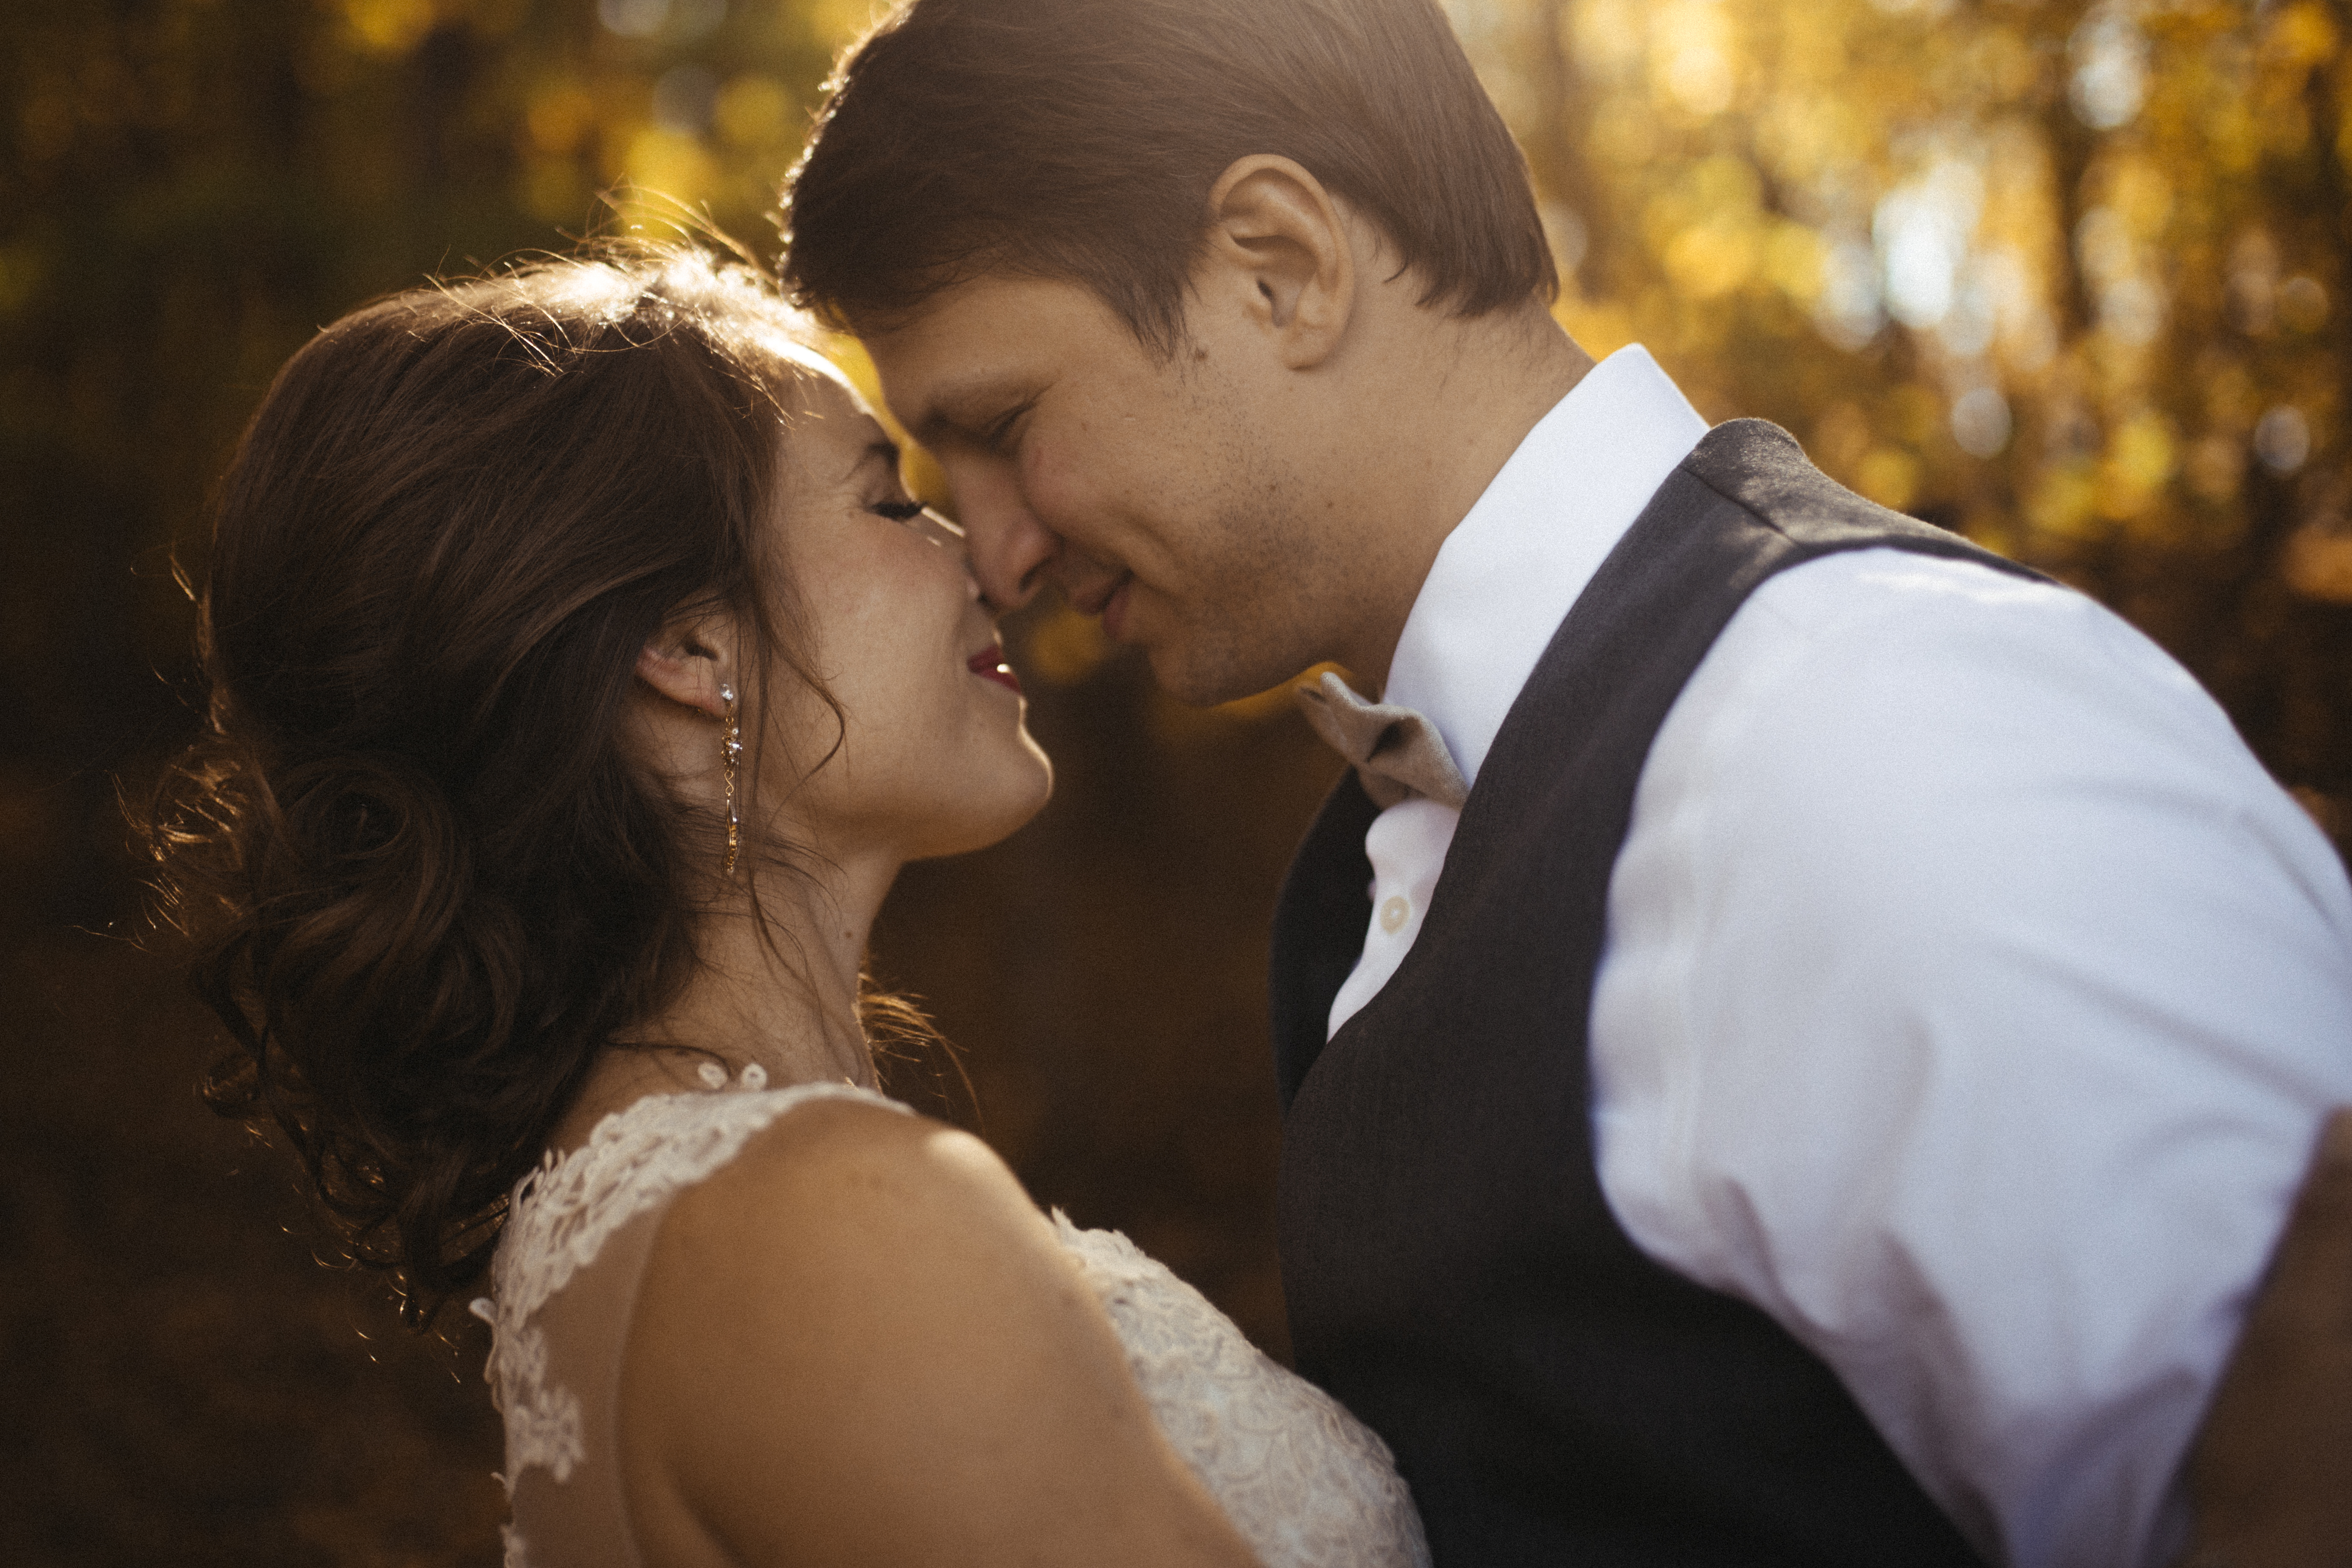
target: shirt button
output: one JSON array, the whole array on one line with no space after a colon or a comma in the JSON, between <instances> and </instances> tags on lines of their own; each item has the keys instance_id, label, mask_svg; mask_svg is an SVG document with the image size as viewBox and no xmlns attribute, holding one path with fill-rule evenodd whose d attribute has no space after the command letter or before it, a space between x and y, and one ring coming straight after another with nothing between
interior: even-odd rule
<instances>
[{"instance_id":1,"label":"shirt button","mask_svg":"<svg viewBox=\"0 0 2352 1568\"><path fill-rule=\"evenodd\" d=\"M1379 913L1379 922L1383 932L1393 934L1400 931L1406 922L1410 910L1409 901L1401 895L1392 895L1381 904Z\"/></svg>"}]
</instances>

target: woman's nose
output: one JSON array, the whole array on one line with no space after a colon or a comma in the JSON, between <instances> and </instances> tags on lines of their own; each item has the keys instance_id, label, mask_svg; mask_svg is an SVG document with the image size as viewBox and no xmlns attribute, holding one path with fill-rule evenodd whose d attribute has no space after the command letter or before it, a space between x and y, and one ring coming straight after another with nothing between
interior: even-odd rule
<instances>
[{"instance_id":1,"label":"woman's nose","mask_svg":"<svg viewBox=\"0 0 2352 1568\"><path fill-rule=\"evenodd\" d=\"M919 523L934 544L951 552L961 569L968 586L970 600L978 601L983 597L983 590L975 569L965 531L959 524L927 506L919 516Z\"/></svg>"}]
</instances>

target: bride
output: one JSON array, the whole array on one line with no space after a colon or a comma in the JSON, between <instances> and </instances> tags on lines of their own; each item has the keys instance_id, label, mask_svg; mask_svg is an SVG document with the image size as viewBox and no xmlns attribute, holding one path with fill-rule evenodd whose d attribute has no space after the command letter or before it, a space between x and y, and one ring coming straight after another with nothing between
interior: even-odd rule
<instances>
[{"instance_id":1,"label":"bride","mask_svg":"<svg viewBox=\"0 0 2352 1568\"><path fill-rule=\"evenodd\" d=\"M506 1422L509 1564L1404 1564L1427 1561L1416 1516L1382 1445L1329 1399L1256 1352L1205 1300L1120 1238L1042 1214L985 1145L877 1095L866 1031L894 1007L860 980L868 928L901 865L997 841L1042 807L1051 781L955 531L902 489L896 449L762 280L690 247L566 258L380 301L326 328L286 366L245 437L220 496L203 622L213 717L159 819L166 887L198 941L197 984L239 1046L207 1086L216 1105L275 1118L360 1255L397 1267L415 1321L466 1296L495 1329L488 1373Z\"/></svg>"}]
</instances>

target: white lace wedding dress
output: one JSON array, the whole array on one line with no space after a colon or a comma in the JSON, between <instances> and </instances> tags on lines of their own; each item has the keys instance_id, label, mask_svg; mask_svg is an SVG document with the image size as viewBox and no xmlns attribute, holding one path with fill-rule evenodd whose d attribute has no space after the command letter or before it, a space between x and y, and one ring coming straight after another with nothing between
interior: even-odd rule
<instances>
[{"instance_id":1,"label":"white lace wedding dress","mask_svg":"<svg viewBox=\"0 0 2352 1568\"><path fill-rule=\"evenodd\" d=\"M898 1103L845 1085L815 1084L765 1090L751 1068L746 1083L702 1093L652 1095L604 1120L579 1151L550 1160L520 1184L492 1268L493 1295L472 1305L495 1329L487 1375L506 1424L509 1568L641 1568L619 1486L614 1433L620 1357L637 1287L661 1217L673 1198L728 1163L751 1137L795 1107L823 1098L852 1098L905 1111ZM1078 1229L1055 1212L1057 1234L1114 1324L1136 1379L1163 1431L1268 1568L1404 1568L1429 1563L1419 1520L1384 1445L1328 1396L1259 1352L1206 1300L1117 1233Z\"/></svg>"}]
</instances>

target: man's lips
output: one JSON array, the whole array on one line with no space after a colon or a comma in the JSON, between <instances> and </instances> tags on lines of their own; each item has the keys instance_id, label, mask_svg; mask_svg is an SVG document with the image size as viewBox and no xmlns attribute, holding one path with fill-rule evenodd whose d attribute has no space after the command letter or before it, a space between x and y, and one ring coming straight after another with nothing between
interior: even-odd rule
<instances>
[{"instance_id":1,"label":"man's lips","mask_svg":"<svg viewBox=\"0 0 2352 1568\"><path fill-rule=\"evenodd\" d=\"M1022 689L1018 678L1005 661L1001 646L993 643L970 658L966 666L972 673L1003 685L1018 694Z\"/></svg>"}]
</instances>

